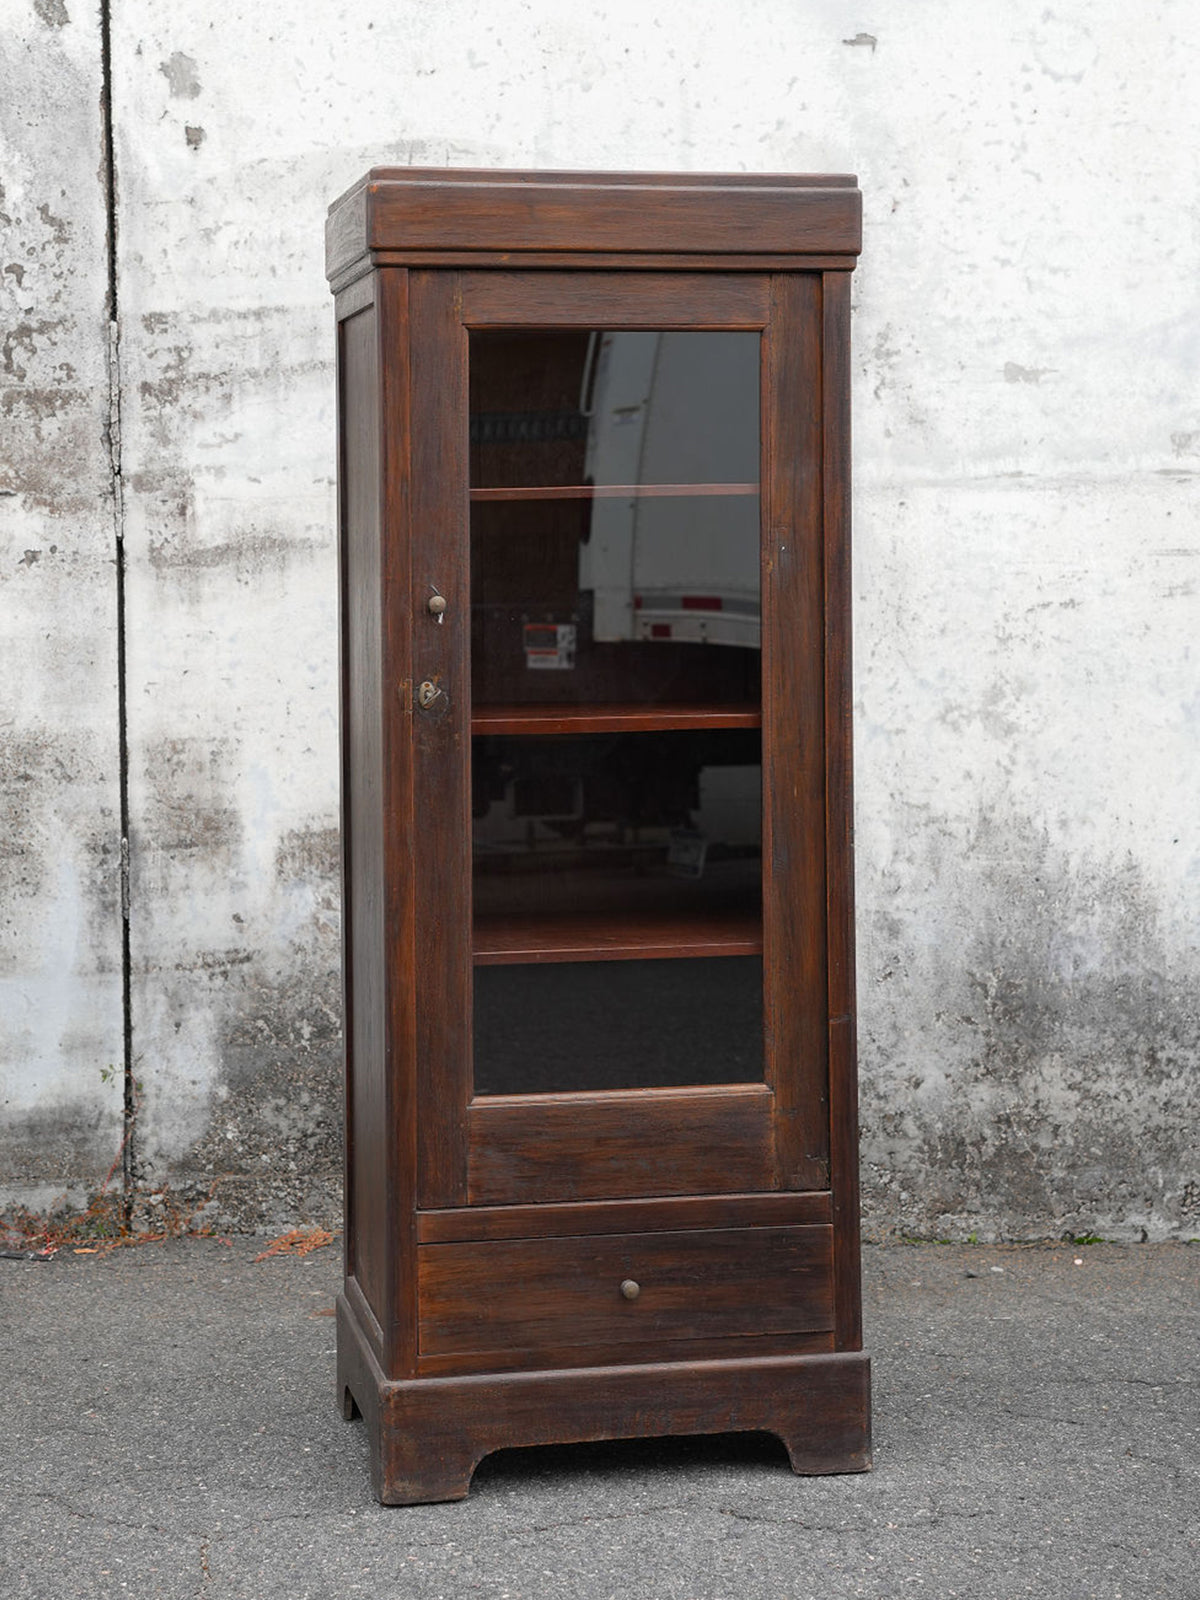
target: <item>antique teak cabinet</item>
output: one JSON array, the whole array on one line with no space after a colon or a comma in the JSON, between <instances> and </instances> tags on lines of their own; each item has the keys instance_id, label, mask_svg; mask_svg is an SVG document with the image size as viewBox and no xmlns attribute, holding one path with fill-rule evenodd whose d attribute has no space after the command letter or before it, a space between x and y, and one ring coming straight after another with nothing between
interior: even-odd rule
<instances>
[{"instance_id":1,"label":"antique teak cabinet","mask_svg":"<svg viewBox=\"0 0 1200 1600\"><path fill-rule=\"evenodd\" d=\"M765 1430L781 1437L799 1474L864 1470L869 1458L869 1362L861 1350L852 922L849 558L849 287L860 242L860 196L852 176L627 175L375 170L331 208L326 247L338 332L346 1099L346 1264L338 1315L338 1390L347 1415L367 1418L376 1494L392 1504L462 1498L480 1458L499 1447L640 1435Z\"/></svg>"}]
</instances>

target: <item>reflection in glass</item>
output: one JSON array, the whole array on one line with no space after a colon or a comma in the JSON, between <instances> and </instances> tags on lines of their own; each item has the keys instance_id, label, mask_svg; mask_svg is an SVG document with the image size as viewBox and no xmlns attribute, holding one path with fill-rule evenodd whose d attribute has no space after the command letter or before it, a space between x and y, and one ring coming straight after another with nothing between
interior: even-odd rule
<instances>
[{"instance_id":1,"label":"reflection in glass","mask_svg":"<svg viewBox=\"0 0 1200 1600\"><path fill-rule=\"evenodd\" d=\"M761 901L761 759L759 730L741 729L527 738L492 737L473 740L474 904L476 918L649 915L736 916L758 919Z\"/></svg>"},{"instance_id":2,"label":"reflection in glass","mask_svg":"<svg viewBox=\"0 0 1200 1600\"><path fill-rule=\"evenodd\" d=\"M647 701L728 704L757 702L759 667L759 334L750 332L521 331L471 334L472 645L474 694L478 703Z\"/></svg>"},{"instance_id":3,"label":"reflection in glass","mask_svg":"<svg viewBox=\"0 0 1200 1600\"><path fill-rule=\"evenodd\" d=\"M759 397L760 337L754 332L503 330L470 333L470 429L473 889L475 979L474 1082L477 1095L760 1081L763 1074L761 856Z\"/></svg>"}]
</instances>

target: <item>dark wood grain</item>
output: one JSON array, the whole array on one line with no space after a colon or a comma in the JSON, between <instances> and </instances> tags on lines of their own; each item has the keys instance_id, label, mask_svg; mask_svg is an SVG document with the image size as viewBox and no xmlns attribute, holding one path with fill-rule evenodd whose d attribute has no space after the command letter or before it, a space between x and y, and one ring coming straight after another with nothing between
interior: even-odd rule
<instances>
[{"instance_id":1,"label":"dark wood grain","mask_svg":"<svg viewBox=\"0 0 1200 1600\"><path fill-rule=\"evenodd\" d=\"M571 1201L705 1192L715 1194L774 1188L771 1116L774 1096L760 1085L681 1090L604 1091L593 1094L494 1096L475 1100L469 1108L470 1204L497 1204Z\"/></svg>"},{"instance_id":2,"label":"dark wood grain","mask_svg":"<svg viewBox=\"0 0 1200 1600\"><path fill-rule=\"evenodd\" d=\"M543 1344L532 1350L513 1345L494 1349L418 1356L417 1376L438 1377L479 1373L499 1373L551 1368L560 1369L617 1365L645 1359L685 1362L715 1360L754 1359L766 1356L817 1354L836 1349L832 1330L801 1333L731 1335L709 1338L656 1339L648 1352L628 1343L596 1344Z\"/></svg>"},{"instance_id":3,"label":"dark wood grain","mask_svg":"<svg viewBox=\"0 0 1200 1600\"><path fill-rule=\"evenodd\" d=\"M763 593L764 977L768 1079L778 1095L775 1131L779 1186L787 1189L828 1187L828 1110L826 1030L824 688L820 278L801 275L773 279L771 323L764 352Z\"/></svg>"},{"instance_id":4,"label":"dark wood grain","mask_svg":"<svg viewBox=\"0 0 1200 1600\"><path fill-rule=\"evenodd\" d=\"M364 1294L358 1279L352 1275L347 1275L343 1291L348 1305L357 1321L363 1336L369 1345L376 1359L382 1363L385 1358L385 1340L383 1330Z\"/></svg>"},{"instance_id":5,"label":"dark wood grain","mask_svg":"<svg viewBox=\"0 0 1200 1600\"><path fill-rule=\"evenodd\" d=\"M384 934L383 715L379 669L383 614L381 551L379 377L377 355L377 319L373 303L349 313L338 323L339 459L339 516L344 1045L346 1072L346 1266L375 1318L387 1320L391 1266L387 1204L387 981Z\"/></svg>"},{"instance_id":6,"label":"dark wood grain","mask_svg":"<svg viewBox=\"0 0 1200 1600\"><path fill-rule=\"evenodd\" d=\"M472 709L471 728L472 735L550 735L696 729L753 728L761 726L761 713L758 705L576 704L487 705L476 702Z\"/></svg>"},{"instance_id":7,"label":"dark wood grain","mask_svg":"<svg viewBox=\"0 0 1200 1600\"><path fill-rule=\"evenodd\" d=\"M672 265L710 270L731 260L784 270L799 263L851 265L861 246L861 198L853 175L531 173L499 170L375 169L332 205L326 227L326 272L339 285L362 261L412 266L501 265L577 266L581 263L629 268Z\"/></svg>"},{"instance_id":8,"label":"dark wood grain","mask_svg":"<svg viewBox=\"0 0 1200 1600\"><path fill-rule=\"evenodd\" d=\"M827 833L829 956L828 984L831 1178L835 1194L837 1338L840 1349L860 1349L862 1340L857 1066L856 1062L853 840L850 477L850 278L846 273L825 274L823 298L824 412L823 420L826 649Z\"/></svg>"},{"instance_id":9,"label":"dark wood grain","mask_svg":"<svg viewBox=\"0 0 1200 1600\"><path fill-rule=\"evenodd\" d=\"M363 257L373 243L377 258L397 249L404 255L397 265L456 265L493 258L496 265L511 265L511 247L490 251L473 238L467 248L447 250L441 237L432 248L419 246L408 236L383 244L369 236L368 208L381 186L462 184L474 190L491 187L521 207L521 191L533 185L584 190L616 186L643 191L648 202L657 188L752 191L764 189L792 191L827 190L856 191L857 180L853 174L725 174L563 172L551 173L520 169L374 168L331 204L326 225L326 272L332 281ZM623 267L642 259L660 266L669 251L663 238L655 236L642 252L625 247L608 253L586 240L578 222L565 248L551 252L550 266L577 264L583 252L591 262L609 261ZM761 260L765 247L755 236L741 239L712 257L689 240L681 248L684 263L720 261L730 254ZM796 261L796 241L790 238L770 264L781 270ZM831 238L819 248L841 256L848 248ZM522 252L522 258L546 255L545 251ZM811 263L811 239L803 254ZM854 233L853 251L857 253L859 228ZM581 208L586 214L586 195Z\"/></svg>"},{"instance_id":10,"label":"dark wood grain","mask_svg":"<svg viewBox=\"0 0 1200 1600\"><path fill-rule=\"evenodd\" d=\"M516 1347L532 1351L575 1344L636 1346L646 1359L658 1341L832 1329L832 1231L829 1227L759 1228L491 1241L421 1246L418 1252L421 1354L435 1355ZM637 1299L622 1296L622 1282L638 1284Z\"/></svg>"},{"instance_id":11,"label":"dark wood grain","mask_svg":"<svg viewBox=\"0 0 1200 1600\"><path fill-rule=\"evenodd\" d=\"M413 819L416 777L409 709L395 687L411 681L412 663L405 602L411 583L410 425L412 410L409 359L409 274L398 269L379 273L376 284L380 454L382 634L376 690L383 722L382 860L370 866L382 876L385 911L386 1052L387 1094L381 1131L383 1169L378 1178L386 1217L385 1239L389 1274L388 1302L382 1315L386 1371L397 1377L413 1373L416 1356L415 1230L411 1214L416 1203L415 1112L417 1087L416 976L412 954L416 940Z\"/></svg>"},{"instance_id":12,"label":"dark wood grain","mask_svg":"<svg viewBox=\"0 0 1200 1600\"><path fill-rule=\"evenodd\" d=\"M416 1221L420 1243L445 1243L493 1239L522 1239L594 1234L672 1231L687 1227L714 1228L823 1224L831 1221L831 1198L827 1191L792 1194L734 1194L722 1196L690 1196L653 1200L605 1201L573 1205L537 1204L462 1208L437 1212L420 1212Z\"/></svg>"},{"instance_id":13,"label":"dark wood grain","mask_svg":"<svg viewBox=\"0 0 1200 1600\"><path fill-rule=\"evenodd\" d=\"M367 249L368 178L364 178L330 206L325 226L325 256L327 277L336 284L346 271L362 259Z\"/></svg>"},{"instance_id":14,"label":"dark wood grain","mask_svg":"<svg viewBox=\"0 0 1200 1600\"><path fill-rule=\"evenodd\" d=\"M548 327L684 329L757 329L766 323L769 303L768 280L764 277L643 273L633 277L604 272L530 273L496 271L462 273L464 322L473 327Z\"/></svg>"},{"instance_id":15,"label":"dark wood grain","mask_svg":"<svg viewBox=\"0 0 1200 1600\"><path fill-rule=\"evenodd\" d=\"M573 251L521 251L518 262L523 270L578 270L583 264L590 270L618 270L630 275L635 272L708 272L741 273L852 270L856 264L854 253L831 254L701 253L590 252L584 257ZM332 288L338 293L375 267L393 265L413 268L510 269L516 264L512 251L444 251L410 250L376 250L361 254L336 272L328 274Z\"/></svg>"},{"instance_id":16,"label":"dark wood grain","mask_svg":"<svg viewBox=\"0 0 1200 1600\"><path fill-rule=\"evenodd\" d=\"M745 251L748 241L763 252L856 252L861 244L861 203L856 188L724 185L719 191L701 185L647 184L636 177L583 185L568 181L506 182L499 172L484 182L461 181L447 186L438 174L377 178L366 186L366 243L377 250L391 247L518 251L567 249L584 250L718 252L724 250Z\"/></svg>"},{"instance_id":17,"label":"dark wood grain","mask_svg":"<svg viewBox=\"0 0 1200 1600\"><path fill-rule=\"evenodd\" d=\"M531 915L475 917L473 943L475 965L662 959L754 955L763 949L761 918L736 912L678 914L639 910L638 912L584 913L568 916L541 916Z\"/></svg>"},{"instance_id":18,"label":"dark wood grain","mask_svg":"<svg viewBox=\"0 0 1200 1600\"><path fill-rule=\"evenodd\" d=\"M411 587L402 604L412 632L413 681L404 690L410 705L416 774L415 813L417 873L415 941L417 1036L419 1069L418 1190L422 1206L461 1203L466 1197L465 1108L471 1086L471 893L468 842L471 836L470 786L469 558L465 490L467 479L467 344L461 319L459 281L454 273L413 273L411 342L413 394L422 397L414 419L411 487L414 526L421 531L414 549ZM435 684L440 696L428 710L414 705L420 682ZM427 600L436 591L448 602L440 624L428 611Z\"/></svg>"},{"instance_id":19,"label":"dark wood grain","mask_svg":"<svg viewBox=\"0 0 1200 1600\"><path fill-rule=\"evenodd\" d=\"M570 499L594 500L599 499L706 497L745 497L759 494L758 483L699 483L665 484L604 485L568 485L489 487L471 488L469 495L471 502L513 502Z\"/></svg>"},{"instance_id":20,"label":"dark wood grain","mask_svg":"<svg viewBox=\"0 0 1200 1600\"><path fill-rule=\"evenodd\" d=\"M353 1396L372 1436L372 1477L377 1498L394 1505L465 1498L474 1469L487 1453L512 1445L547 1444L654 1435L768 1431L782 1438L795 1472L809 1474L870 1470L870 1361L858 1352L615 1366L386 1382L343 1299L338 1301L338 1396Z\"/></svg>"},{"instance_id":21,"label":"dark wood grain","mask_svg":"<svg viewBox=\"0 0 1200 1600\"><path fill-rule=\"evenodd\" d=\"M376 295L377 281L373 274L367 273L356 280L353 284L337 293L335 302L336 318L339 325L364 310L374 307ZM339 417L345 414L339 412Z\"/></svg>"}]
</instances>

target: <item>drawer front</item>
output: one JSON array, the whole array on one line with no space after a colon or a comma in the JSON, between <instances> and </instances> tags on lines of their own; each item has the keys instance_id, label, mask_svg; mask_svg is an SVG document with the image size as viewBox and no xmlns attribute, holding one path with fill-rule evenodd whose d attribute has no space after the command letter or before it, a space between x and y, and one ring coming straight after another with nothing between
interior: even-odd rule
<instances>
[{"instance_id":1,"label":"drawer front","mask_svg":"<svg viewBox=\"0 0 1200 1600\"><path fill-rule=\"evenodd\" d=\"M821 1331L833 1328L832 1228L818 1225L434 1244L418 1248L422 1356L584 1346L646 1346L692 1339Z\"/></svg>"}]
</instances>

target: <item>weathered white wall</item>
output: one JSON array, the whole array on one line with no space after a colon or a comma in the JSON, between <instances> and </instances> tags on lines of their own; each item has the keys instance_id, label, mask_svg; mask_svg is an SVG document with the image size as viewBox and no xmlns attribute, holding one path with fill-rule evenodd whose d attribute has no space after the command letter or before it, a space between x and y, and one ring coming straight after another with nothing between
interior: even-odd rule
<instances>
[{"instance_id":1,"label":"weathered white wall","mask_svg":"<svg viewBox=\"0 0 1200 1600\"><path fill-rule=\"evenodd\" d=\"M72 24L55 0L3 6L0 34L0 1189L43 1207L63 1193L81 1195L103 1178L120 1146L123 1103L120 904L120 841L113 493L109 451L107 276L97 20L90 12Z\"/></svg>"},{"instance_id":2,"label":"weathered white wall","mask_svg":"<svg viewBox=\"0 0 1200 1600\"><path fill-rule=\"evenodd\" d=\"M858 171L866 198L866 250L854 284L860 958L864 1155L869 1227L940 1233L1200 1233L1197 787L1200 372L1198 188L1200 12L1190 1L950 4L868 8L797 0L609 0L574 12L557 1L411 0L382 7L112 0L128 614L134 1051L144 1094L137 1149L144 1182L210 1183L240 1219L333 1214L339 1178L331 313L320 254L325 205L373 163ZM63 164L44 133L20 129L27 161ZM63 186L81 195L95 168L67 152ZM39 72L78 22L37 33ZM98 249L70 274L70 295L99 273ZM39 826L63 794L52 783L38 807ZM88 693L112 673L98 660Z\"/></svg>"},{"instance_id":3,"label":"weathered white wall","mask_svg":"<svg viewBox=\"0 0 1200 1600\"><path fill-rule=\"evenodd\" d=\"M873 1219L929 1232L1028 1231L1037 1217L1120 1236L1200 1231L1198 905L1200 478L1200 300L1196 149L1200 14L1189 4L919 7L857 59L868 101L855 144L868 201L868 249L858 283L857 500L858 791L865 1181Z\"/></svg>"},{"instance_id":4,"label":"weathered white wall","mask_svg":"<svg viewBox=\"0 0 1200 1600\"><path fill-rule=\"evenodd\" d=\"M343 177L297 87L287 8L274 39L271 7L191 8L125 3L114 8L114 103L118 167L126 533L130 555L128 612L134 1049L144 1094L137 1149L144 1181L207 1185L224 1174L218 1197L243 1221L335 1210L340 1154L334 522L332 332L321 266L323 210ZM337 13L310 13L307 71L316 73L343 29Z\"/></svg>"}]
</instances>

